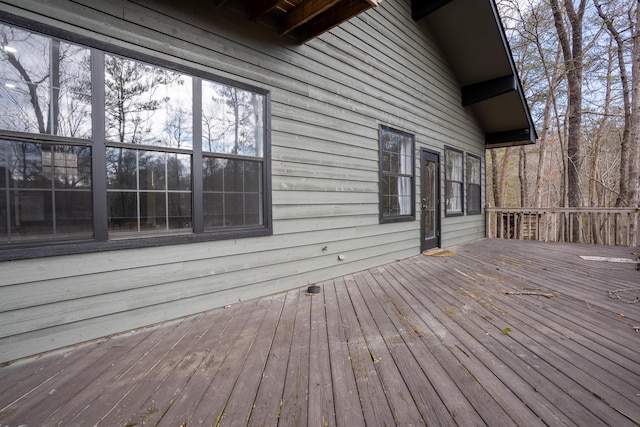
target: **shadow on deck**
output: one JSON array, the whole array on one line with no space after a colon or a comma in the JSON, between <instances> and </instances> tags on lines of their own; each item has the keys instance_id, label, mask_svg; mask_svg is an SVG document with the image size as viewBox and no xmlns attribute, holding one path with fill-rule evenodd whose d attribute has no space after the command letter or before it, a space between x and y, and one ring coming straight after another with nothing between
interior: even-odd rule
<instances>
[{"instance_id":1,"label":"shadow on deck","mask_svg":"<svg viewBox=\"0 0 640 427\"><path fill-rule=\"evenodd\" d=\"M640 293L640 273L633 264L583 260L579 255L632 258L628 248L572 245L486 239L452 248L451 257L418 256L321 283L321 293L309 295L305 288L254 300L21 361L0 369L0 425L126 426L145 425L186 426L201 425L362 426L461 425L522 426L545 425L638 425L640 421L640 334L633 328L640 325L640 305L609 297L608 290L637 289L616 294L632 302Z\"/></svg>"}]
</instances>

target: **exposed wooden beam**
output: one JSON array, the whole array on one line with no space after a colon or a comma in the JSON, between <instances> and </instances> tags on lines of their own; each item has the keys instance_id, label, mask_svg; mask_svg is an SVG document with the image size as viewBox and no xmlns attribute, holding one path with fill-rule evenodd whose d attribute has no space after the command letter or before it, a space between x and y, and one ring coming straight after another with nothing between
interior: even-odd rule
<instances>
[{"instance_id":1,"label":"exposed wooden beam","mask_svg":"<svg viewBox=\"0 0 640 427\"><path fill-rule=\"evenodd\" d=\"M453 0L412 0L412 18L417 21L423 18L436 10L452 1Z\"/></svg>"},{"instance_id":2,"label":"exposed wooden beam","mask_svg":"<svg viewBox=\"0 0 640 427\"><path fill-rule=\"evenodd\" d=\"M536 144L536 136L535 129L531 128L527 129L518 129L500 132L490 133L485 134L485 148L493 148L529 144Z\"/></svg>"},{"instance_id":3,"label":"exposed wooden beam","mask_svg":"<svg viewBox=\"0 0 640 427\"><path fill-rule=\"evenodd\" d=\"M462 105L466 106L509 92L518 90L518 83L516 75L509 75L463 87L462 90Z\"/></svg>"},{"instance_id":4,"label":"exposed wooden beam","mask_svg":"<svg viewBox=\"0 0 640 427\"><path fill-rule=\"evenodd\" d=\"M298 7L288 14L286 16L283 21L281 30L282 34L286 34L303 24L307 23L307 22L337 5L341 0L303 0Z\"/></svg>"},{"instance_id":5,"label":"exposed wooden beam","mask_svg":"<svg viewBox=\"0 0 640 427\"><path fill-rule=\"evenodd\" d=\"M255 0L254 4L253 19L257 19L275 8L279 2L279 0Z\"/></svg>"},{"instance_id":6,"label":"exposed wooden beam","mask_svg":"<svg viewBox=\"0 0 640 427\"><path fill-rule=\"evenodd\" d=\"M380 1L366 0L341 0L338 4L311 20L303 27L302 38L301 42L304 43L335 27L357 15L377 5Z\"/></svg>"}]
</instances>

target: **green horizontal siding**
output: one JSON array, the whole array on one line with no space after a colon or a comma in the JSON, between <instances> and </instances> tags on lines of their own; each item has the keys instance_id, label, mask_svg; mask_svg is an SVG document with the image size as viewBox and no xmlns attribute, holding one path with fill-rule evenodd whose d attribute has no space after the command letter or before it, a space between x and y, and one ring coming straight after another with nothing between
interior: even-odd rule
<instances>
[{"instance_id":1,"label":"green horizontal siding","mask_svg":"<svg viewBox=\"0 0 640 427\"><path fill-rule=\"evenodd\" d=\"M426 147L441 152L446 144L484 157L483 135L473 118L460 106L460 89L426 28L411 19L409 0L386 0L377 7L303 46L248 18L203 1L200 11L181 9L181 2L76 0L51 0L44 2L13 0L0 2L6 11L109 43L267 89L272 93L272 140L273 236L6 262L0 264L0 362L128 330L263 295L302 286L420 253L420 220L380 225L378 199L378 126L383 124L416 134L416 189L419 195L419 147ZM442 218L443 246L484 237L483 215Z\"/></svg>"}]
</instances>

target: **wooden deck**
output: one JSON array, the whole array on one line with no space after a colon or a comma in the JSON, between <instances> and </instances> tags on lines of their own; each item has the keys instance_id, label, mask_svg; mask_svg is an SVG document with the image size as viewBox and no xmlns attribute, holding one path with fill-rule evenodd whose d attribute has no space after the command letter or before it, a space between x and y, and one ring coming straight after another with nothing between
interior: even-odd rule
<instances>
[{"instance_id":1,"label":"wooden deck","mask_svg":"<svg viewBox=\"0 0 640 427\"><path fill-rule=\"evenodd\" d=\"M579 255L632 258L629 248L592 246L487 239L455 247L451 256L419 256L321 283L321 293L309 296L304 288L239 304L17 362L0 368L0 425L126 426L147 425L176 426L217 425L346 426L488 425L492 426L533 425L623 426L640 425L640 334L632 327L640 325L640 302L630 303L608 297L608 290L640 287L640 273L633 264L582 260ZM617 294L631 301L640 294L637 290ZM504 291L551 294L547 297L532 295L509 295Z\"/></svg>"}]
</instances>

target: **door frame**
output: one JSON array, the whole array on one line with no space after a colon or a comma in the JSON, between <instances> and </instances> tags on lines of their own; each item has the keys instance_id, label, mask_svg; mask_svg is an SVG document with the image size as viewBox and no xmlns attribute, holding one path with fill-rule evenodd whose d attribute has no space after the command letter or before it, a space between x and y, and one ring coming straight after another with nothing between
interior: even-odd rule
<instances>
[{"instance_id":1,"label":"door frame","mask_svg":"<svg viewBox=\"0 0 640 427\"><path fill-rule=\"evenodd\" d=\"M428 249L441 247L441 199L440 195L441 189L440 163L441 153L431 149L421 147L420 154L421 183L420 186L421 190L420 199L421 212L420 231L420 240L421 253ZM426 195L425 180L425 167L427 161L434 163L436 167L434 172L435 178L435 204L434 208L436 213L434 226L435 232L435 236L432 244L426 246L425 229L425 220L426 220L424 199Z\"/></svg>"}]
</instances>

